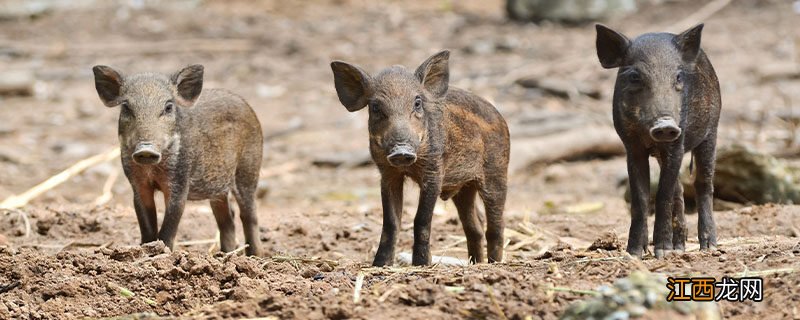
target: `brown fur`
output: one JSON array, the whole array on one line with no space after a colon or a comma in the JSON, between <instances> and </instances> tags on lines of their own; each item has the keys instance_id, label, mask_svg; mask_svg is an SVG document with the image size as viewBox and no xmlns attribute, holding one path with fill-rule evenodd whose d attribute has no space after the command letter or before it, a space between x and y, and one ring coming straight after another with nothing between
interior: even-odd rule
<instances>
[{"instance_id":1,"label":"brown fur","mask_svg":"<svg viewBox=\"0 0 800 320\"><path fill-rule=\"evenodd\" d=\"M170 76L148 73L125 76L109 67L99 65L94 68L96 87L102 101L109 107L123 105L120 112L119 129L122 165L134 192L134 203L143 243L159 239L172 248L186 200L209 200L220 230L221 249L227 252L235 249L234 213L229 204L228 195L233 192L239 206L244 227L248 255L255 255L259 253L260 241L254 200L262 156L262 133L259 121L250 106L240 97L225 90L211 89L201 92L203 67L194 64ZM157 225L156 206L153 196L155 191L164 192L166 212L160 231ZM134 155L139 149L146 149L159 160L152 164L137 160ZM145 143L153 146L141 147Z\"/></svg>"},{"instance_id":2,"label":"brown fur","mask_svg":"<svg viewBox=\"0 0 800 320\"><path fill-rule=\"evenodd\" d=\"M448 60L450 52L444 51L426 60L413 74L401 66L389 67L373 77L353 65L336 61L332 63L337 92L343 105L352 113L369 104L370 151L382 177L381 188L384 217L382 237L373 264L377 266L393 264L397 236L401 222L404 178L409 178L420 186L420 200L414 223L414 242L412 264L419 265L430 264L430 225L436 198L454 199L468 242L468 251L471 263L485 261L482 245L484 234L483 225L475 209L476 195L480 195L486 207L488 258L490 262L502 261L503 252L503 212L507 187L507 171L510 145L508 129L504 119L488 101L463 90L448 86L449 78ZM390 159L396 150L403 150L407 157L414 156L413 162L397 164Z\"/></svg>"},{"instance_id":3,"label":"brown fur","mask_svg":"<svg viewBox=\"0 0 800 320\"><path fill-rule=\"evenodd\" d=\"M661 257L670 250L684 251L687 231L684 214L683 191L678 177L682 158L685 152L692 151L697 167L695 186L697 191L698 231L701 249L713 248L716 244L716 231L712 209L713 181L716 138L721 103L718 79L710 62L700 46L702 24L677 35L666 33L650 33L642 35L631 41L625 36L602 25L597 25L597 53L602 65L607 68L619 68L614 94L613 113L615 127L626 148L628 156L628 171L632 197L631 206L632 218L627 251L633 255L641 257L648 244L647 225L649 190L649 156L656 156L661 168L656 204L656 218L653 236L656 256ZM674 141L658 141L652 133L659 118L674 119L680 134Z\"/></svg>"}]
</instances>

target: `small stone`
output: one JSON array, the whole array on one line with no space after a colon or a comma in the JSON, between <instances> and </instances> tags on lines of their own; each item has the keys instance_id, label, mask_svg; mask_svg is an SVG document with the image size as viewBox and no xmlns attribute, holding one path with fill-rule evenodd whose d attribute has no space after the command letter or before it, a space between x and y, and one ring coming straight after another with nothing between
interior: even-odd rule
<instances>
[{"instance_id":1,"label":"small stone","mask_svg":"<svg viewBox=\"0 0 800 320\"><path fill-rule=\"evenodd\" d=\"M658 298L656 293L652 291L647 291L645 295L645 301L644 305L649 308L653 306L654 306L657 301Z\"/></svg>"},{"instance_id":2,"label":"small stone","mask_svg":"<svg viewBox=\"0 0 800 320\"><path fill-rule=\"evenodd\" d=\"M331 264L327 263L323 263L320 267L319 271L320 270L322 272L330 272L334 270L334 268Z\"/></svg>"},{"instance_id":3,"label":"small stone","mask_svg":"<svg viewBox=\"0 0 800 320\"><path fill-rule=\"evenodd\" d=\"M631 290L633 289L633 285L629 279L624 278L619 280L615 283L615 287L622 291L626 291Z\"/></svg>"},{"instance_id":4,"label":"small stone","mask_svg":"<svg viewBox=\"0 0 800 320\"><path fill-rule=\"evenodd\" d=\"M619 295L613 295L612 294L611 299L617 306L623 306L627 304L627 300L623 297Z\"/></svg>"},{"instance_id":5,"label":"small stone","mask_svg":"<svg viewBox=\"0 0 800 320\"><path fill-rule=\"evenodd\" d=\"M642 294L639 290L632 290L627 292L626 299L629 303L635 305L639 305L643 304L644 300L644 298Z\"/></svg>"},{"instance_id":6,"label":"small stone","mask_svg":"<svg viewBox=\"0 0 800 320\"><path fill-rule=\"evenodd\" d=\"M302 270L301 275L304 278L312 278L318 275L319 273L319 269L315 267L311 266L313 267L309 267Z\"/></svg>"},{"instance_id":7,"label":"small stone","mask_svg":"<svg viewBox=\"0 0 800 320\"><path fill-rule=\"evenodd\" d=\"M596 290L602 295L608 295L612 294L614 290L609 286L607 285L602 285Z\"/></svg>"},{"instance_id":8,"label":"small stone","mask_svg":"<svg viewBox=\"0 0 800 320\"><path fill-rule=\"evenodd\" d=\"M634 318L643 316L647 311L647 310L648 309L643 306L639 305L630 305L627 310L630 316L634 317Z\"/></svg>"},{"instance_id":9,"label":"small stone","mask_svg":"<svg viewBox=\"0 0 800 320\"><path fill-rule=\"evenodd\" d=\"M602 319L607 320L626 320L630 318L629 312L625 311L615 311L609 315Z\"/></svg>"}]
</instances>

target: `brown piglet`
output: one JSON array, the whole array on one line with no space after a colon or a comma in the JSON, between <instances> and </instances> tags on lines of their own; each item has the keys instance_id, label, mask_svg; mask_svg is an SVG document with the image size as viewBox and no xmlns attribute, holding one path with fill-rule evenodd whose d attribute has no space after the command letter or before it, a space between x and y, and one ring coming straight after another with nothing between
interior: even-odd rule
<instances>
[{"instance_id":1,"label":"brown piglet","mask_svg":"<svg viewBox=\"0 0 800 320\"><path fill-rule=\"evenodd\" d=\"M215 89L203 90L203 65L191 65L171 75L148 73L125 75L107 66L97 66L93 68L96 89L103 103L108 107L120 106L118 129L123 170L133 189L134 205L143 243L160 240L173 249L178 226L187 200L209 200L220 231L220 247L226 253L236 248L234 213L229 203L229 193L233 194L239 207L249 256L259 254L260 241L255 204L255 196L262 158L262 130L255 113L242 98L225 90ZM160 191L164 194L166 210L162 224L158 229L154 191Z\"/></svg>"},{"instance_id":2,"label":"brown piglet","mask_svg":"<svg viewBox=\"0 0 800 320\"><path fill-rule=\"evenodd\" d=\"M331 62L335 86L340 101L350 113L368 107L368 122L370 153L381 175L381 192L383 212L383 227L379 246L373 262L375 266L392 265L394 258L396 245L401 224L404 180L408 177L420 186L419 204L414 221L414 237L412 265L426 265L431 263L430 246L431 219L437 198L453 199L467 239L469 259L472 263L485 261L483 249L484 227L475 207L476 197L478 193L486 206L486 238L489 262L500 262L503 257L504 208L507 189L507 173L510 145L508 128L504 119L491 103L469 92L449 86L449 51L442 51L430 57L413 72L401 66L390 67L373 76L354 65L339 61Z\"/></svg>"}]
</instances>

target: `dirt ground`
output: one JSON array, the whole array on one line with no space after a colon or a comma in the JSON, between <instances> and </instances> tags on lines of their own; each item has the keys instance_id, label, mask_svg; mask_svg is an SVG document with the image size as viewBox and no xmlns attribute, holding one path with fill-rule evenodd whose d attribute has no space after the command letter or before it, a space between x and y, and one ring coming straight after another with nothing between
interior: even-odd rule
<instances>
[{"instance_id":1,"label":"dirt ground","mask_svg":"<svg viewBox=\"0 0 800 320\"><path fill-rule=\"evenodd\" d=\"M185 8L194 2L106 2L96 7L58 10L30 18L0 20L0 72L33 72L36 80L32 96L0 96L0 200L24 191L78 161L116 146L116 110L102 106L93 87L91 66L104 63L128 72L148 71L171 72L188 63L204 63L206 87L226 87L245 97L257 112L267 137L262 175L265 193L258 202L265 256L255 258L217 253L213 244L217 225L206 202L189 203L181 223L176 250L172 253L155 243L141 247L128 183L122 176L113 183L111 202L94 206L109 176L120 173L119 160L97 165L42 195L20 210L0 211L0 288L0 318L59 319L115 317L241 318L266 317L313 319L440 318L555 319L572 303L587 297L575 292L553 291L552 287L589 291L639 270L682 276L708 275L718 277L764 272L764 302L720 302L725 319L800 319L800 207L789 205L745 206L715 213L720 245L715 252L698 252L695 214L689 214L689 251L663 259L629 260L620 248L585 250L597 239L619 236L612 244L625 244L629 219L621 182L627 176L623 156L566 161L511 172L506 215L508 245L504 264L370 269L381 230L379 175L373 166L313 166L319 157L361 156L367 149L366 113L348 113L337 100L328 63L335 58L356 63L371 72L396 63L412 68L440 49L451 49L451 85L470 90L494 102L511 126L512 145L525 117L543 112L563 113L609 127L614 71L601 69L594 53L594 26L517 23L505 20L502 1L364 1L349 0L263 1L204 1L198 8ZM741 144L768 153L788 155L787 161L797 164L793 106L800 103L799 79L763 76L800 60L800 16L792 10L792 1L735 1L704 21L703 46L719 74L724 102L718 146ZM677 22L705 5L707 1L671 1L646 6L636 15L603 22L630 35L675 28ZM433 221L432 250L435 255L466 258L466 246L454 205L439 201ZM581 96L567 99L513 84L516 78L530 75L588 83L600 90L600 99ZM406 184L405 217L397 252L410 252L417 186ZM359 301L354 303L356 281L363 277Z\"/></svg>"}]
</instances>

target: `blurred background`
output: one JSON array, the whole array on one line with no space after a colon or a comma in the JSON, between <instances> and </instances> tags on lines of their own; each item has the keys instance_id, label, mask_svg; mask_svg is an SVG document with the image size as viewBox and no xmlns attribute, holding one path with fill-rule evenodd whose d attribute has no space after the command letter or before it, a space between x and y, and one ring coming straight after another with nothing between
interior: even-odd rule
<instances>
[{"instance_id":1,"label":"blurred background","mask_svg":"<svg viewBox=\"0 0 800 320\"><path fill-rule=\"evenodd\" d=\"M705 21L702 44L720 77L723 105L718 144L721 151L733 147L732 164L722 185L741 186L715 204L722 217L743 206L767 202L795 203L798 195L794 170L800 150L797 135L800 95L798 2L761 0L743 1L620 0L592 1L479 0L383 1L333 0L302 1L126 0L34 1L1 0L0 13L0 200L20 193L81 160L117 147L117 110L104 107L95 93L91 67L97 64L110 65L126 73L150 71L170 73L192 62L205 65L205 88L224 87L246 98L257 112L266 138L259 197L259 214L268 250L370 259L377 245L381 219L378 171L369 163L366 112L348 113L337 100L329 64L334 58L354 63L373 73L396 63L414 68L430 55L443 49L451 49L451 85L473 91L494 103L510 124L513 150L506 218L510 229L519 230L521 224L542 229L540 238L528 242L511 232L509 257L522 258L540 253L560 241L583 247L605 232L616 232L625 241L629 220L625 195L626 168L623 149L611 125L611 97L616 70L603 70L596 57L594 22L600 21L632 37L652 31L678 32ZM139 241L129 187L117 158L94 166L32 200L26 208L33 219L74 226L61 230L61 237L114 237L133 244ZM720 236L763 234L797 235L797 209L778 207L771 222L749 224L722 218ZM206 202L189 204L178 239L185 240L212 238L216 228ZM462 236L453 204L439 202L433 227L437 246ZM409 249L418 188L409 182L406 188L406 217L400 246ZM5 214L0 229L12 242L26 233L16 215ZM35 221L32 236L54 237L47 223L40 229ZM696 245L696 219L690 216L690 241ZM83 224L97 225L101 232L86 232ZM463 243L450 249L463 256Z\"/></svg>"}]
</instances>

